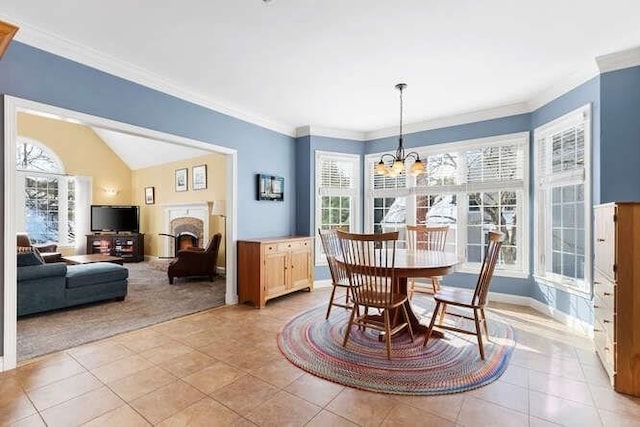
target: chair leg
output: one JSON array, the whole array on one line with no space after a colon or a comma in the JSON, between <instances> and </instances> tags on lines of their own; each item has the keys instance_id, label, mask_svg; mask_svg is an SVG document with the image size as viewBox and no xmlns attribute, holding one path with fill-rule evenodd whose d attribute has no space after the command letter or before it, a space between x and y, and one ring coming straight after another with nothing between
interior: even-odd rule
<instances>
[{"instance_id":1,"label":"chair leg","mask_svg":"<svg viewBox=\"0 0 640 427\"><path fill-rule=\"evenodd\" d=\"M388 359L391 360L391 324L390 319L389 310L385 310L384 312L385 330L386 346Z\"/></svg>"},{"instance_id":2,"label":"chair leg","mask_svg":"<svg viewBox=\"0 0 640 427\"><path fill-rule=\"evenodd\" d=\"M485 360L485 358L482 340L482 336L480 326L478 311L478 309L474 309L474 318L476 330L476 333L479 347L480 355L482 360Z\"/></svg>"},{"instance_id":3,"label":"chair leg","mask_svg":"<svg viewBox=\"0 0 640 427\"><path fill-rule=\"evenodd\" d=\"M402 304L402 310L404 315L405 321L407 324L408 329L410 334L411 340L411 342L414 342L414 336L411 323L409 319L408 313L405 304Z\"/></svg>"},{"instance_id":4,"label":"chair leg","mask_svg":"<svg viewBox=\"0 0 640 427\"><path fill-rule=\"evenodd\" d=\"M432 289L434 294L440 290L440 286L438 277L433 277L431 278L432 284Z\"/></svg>"},{"instance_id":5,"label":"chair leg","mask_svg":"<svg viewBox=\"0 0 640 427\"><path fill-rule=\"evenodd\" d=\"M485 334L487 338L488 341L490 337L488 332L488 328L485 311L484 310L483 308L480 309L482 316L482 321L484 328Z\"/></svg>"},{"instance_id":6,"label":"chair leg","mask_svg":"<svg viewBox=\"0 0 640 427\"><path fill-rule=\"evenodd\" d=\"M345 334L345 337L343 343L343 347L346 347L350 333L351 328L354 320L355 314L358 309L358 305L357 304L353 307L352 311L347 327Z\"/></svg>"},{"instance_id":7,"label":"chair leg","mask_svg":"<svg viewBox=\"0 0 640 427\"><path fill-rule=\"evenodd\" d=\"M415 292L415 279L411 278L409 278L408 281L408 296L409 300L412 300L414 292Z\"/></svg>"},{"instance_id":8,"label":"chair leg","mask_svg":"<svg viewBox=\"0 0 640 427\"><path fill-rule=\"evenodd\" d=\"M439 325L442 325L443 323L446 312L447 305L446 303L442 303L442 309L439 316ZM434 313L434 317L436 316L437 310L435 310ZM438 305L440 304L439 302ZM437 309L437 306L436 307Z\"/></svg>"},{"instance_id":9,"label":"chair leg","mask_svg":"<svg viewBox=\"0 0 640 427\"><path fill-rule=\"evenodd\" d=\"M437 302L435 308L433 312L429 326L425 334L425 340L423 346L424 347L426 346L433 330L438 313L438 308L439 310L441 302Z\"/></svg>"},{"instance_id":10,"label":"chair leg","mask_svg":"<svg viewBox=\"0 0 640 427\"><path fill-rule=\"evenodd\" d=\"M331 293L328 307L325 319L328 319L330 314L331 309L332 307L336 289L336 285L332 285L332 289Z\"/></svg>"}]
</instances>

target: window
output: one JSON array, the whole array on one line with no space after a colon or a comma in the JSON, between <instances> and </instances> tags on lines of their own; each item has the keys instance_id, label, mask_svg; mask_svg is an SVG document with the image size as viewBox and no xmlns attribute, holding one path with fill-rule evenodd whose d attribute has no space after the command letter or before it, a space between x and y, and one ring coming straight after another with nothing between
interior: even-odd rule
<instances>
[{"instance_id":1,"label":"window","mask_svg":"<svg viewBox=\"0 0 640 427\"><path fill-rule=\"evenodd\" d=\"M53 152L37 142L24 138L20 138L17 145L17 157L16 161L18 178L18 185L22 186L17 197L23 201L17 206L24 206L24 215L19 217L18 228L25 230L34 243L57 242L61 244L73 244L75 240L75 207L76 185L74 178L63 175L62 165Z\"/></svg>"},{"instance_id":2,"label":"window","mask_svg":"<svg viewBox=\"0 0 640 427\"><path fill-rule=\"evenodd\" d=\"M415 178L403 175L393 178L376 175L373 169L380 154L367 156L368 185L365 191L366 229L374 232L398 229L401 233L400 240L404 240L403 235L405 224L418 224L449 225L446 247L446 251L455 252L466 261L461 269L471 271L479 269L487 242L486 237L489 230L498 230L506 234L497 268L505 274L521 275L528 274L528 230L526 217L528 194L528 132L413 149L418 152L426 165L427 172Z\"/></svg>"},{"instance_id":3,"label":"window","mask_svg":"<svg viewBox=\"0 0 640 427\"><path fill-rule=\"evenodd\" d=\"M590 241L590 230L588 226L590 215L589 175L585 172L589 170L590 134L590 106L585 106L535 130L536 168L535 174L537 218L536 277L552 285L580 292L590 293L589 283L590 259L589 245L585 243Z\"/></svg>"},{"instance_id":4,"label":"window","mask_svg":"<svg viewBox=\"0 0 640 427\"><path fill-rule=\"evenodd\" d=\"M359 186L360 162L359 156L346 154L316 151L315 167L316 171L316 198L315 202L316 212L316 228L327 229L341 229L345 231L355 231L358 227ZM326 260L318 235L316 241L316 264L325 264Z\"/></svg>"}]
</instances>

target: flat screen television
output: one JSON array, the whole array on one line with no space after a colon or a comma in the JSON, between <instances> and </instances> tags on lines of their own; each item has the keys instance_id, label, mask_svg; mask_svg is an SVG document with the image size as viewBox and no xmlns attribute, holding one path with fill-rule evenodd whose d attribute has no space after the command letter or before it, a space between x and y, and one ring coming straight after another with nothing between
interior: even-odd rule
<instances>
[{"instance_id":1,"label":"flat screen television","mask_svg":"<svg viewBox=\"0 0 640 427\"><path fill-rule=\"evenodd\" d=\"M124 206L102 205L91 205L91 232L126 232L139 233L139 206Z\"/></svg>"}]
</instances>

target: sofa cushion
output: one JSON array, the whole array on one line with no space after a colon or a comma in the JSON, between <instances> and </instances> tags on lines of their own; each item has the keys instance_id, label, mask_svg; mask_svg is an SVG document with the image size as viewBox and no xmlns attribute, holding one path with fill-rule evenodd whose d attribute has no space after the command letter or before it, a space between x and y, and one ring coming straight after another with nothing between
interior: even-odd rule
<instances>
[{"instance_id":1,"label":"sofa cushion","mask_svg":"<svg viewBox=\"0 0 640 427\"><path fill-rule=\"evenodd\" d=\"M43 259L38 250L32 247L23 247L17 246L17 266L19 267L36 265L40 265L45 263L44 259Z\"/></svg>"},{"instance_id":2,"label":"sofa cushion","mask_svg":"<svg viewBox=\"0 0 640 427\"><path fill-rule=\"evenodd\" d=\"M108 282L112 282L126 279L128 276L128 270L124 267L113 263L101 262L77 265L72 265L67 267L66 284L67 288L71 288L87 286Z\"/></svg>"},{"instance_id":3,"label":"sofa cushion","mask_svg":"<svg viewBox=\"0 0 640 427\"><path fill-rule=\"evenodd\" d=\"M50 277L66 276L67 271L67 267L65 263L49 263L51 264L46 264L25 266L17 268L17 282L23 281L36 280L44 279Z\"/></svg>"}]
</instances>

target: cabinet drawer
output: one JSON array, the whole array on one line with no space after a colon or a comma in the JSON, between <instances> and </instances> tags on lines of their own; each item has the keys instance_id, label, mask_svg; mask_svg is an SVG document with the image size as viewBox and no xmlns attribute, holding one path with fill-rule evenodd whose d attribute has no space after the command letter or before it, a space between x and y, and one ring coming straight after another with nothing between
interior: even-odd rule
<instances>
[{"instance_id":1,"label":"cabinet drawer","mask_svg":"<svg viewBox=\"0 0 640 427\"><path fill-rule=\"evenodd\" d=\"M278 244L279 250L283 251L294 250L299 250L308 247L308 241L292 241L290 242L286 242Z\"/></svg>"},{"instance_id":2,"label":"cabinet drawer","mask_svg":"<svg viewBox=\"0 0 640 427\"><path fill-rule=\"evenodd\" d=\"M596 322L596 327L594 333L594 338L596 350L608 374L612 379L615 372L614 353L615 349L613 341L608 337L602 326Z\"/></svg>"},{"instance_id":3,"label":"cabinet drawer","mask_svg":"<svg viewBox=\"0 0 640 427\"><path fill-rule=\"evenodd\" d=\"M594 307L594 311L596 323L596 328L604 329L609 339L610 339L614 342L616 341L615 326L615 315L612 308L598 304L598 298L596 298L596 302Z\"/></svg>"},{"instance_id":4,"label":"cabinet drawer","mask_svg":"<svg viewBox=\"0 0 640 427\"><path fill-rule=\"evenodd\" d=\"M616 285L600 276L596 274L594 281L594 294L597 300L599 298L600 305L604 307L610 307L614 313L616 309L615 300L615 289Z\"/></svg>"},{"instance_id":5,"label":"cabinet drawer","mask_svg":"<svg viewBox=\"0 0 640 427\"><path fill-rule=\"evenodd\" d=\"M268 254L275 253L279 251L279 245L277 244L266 244L262 246L263 253Z\"/></svg>"}]
</instances>

